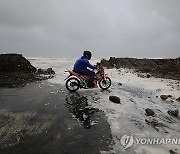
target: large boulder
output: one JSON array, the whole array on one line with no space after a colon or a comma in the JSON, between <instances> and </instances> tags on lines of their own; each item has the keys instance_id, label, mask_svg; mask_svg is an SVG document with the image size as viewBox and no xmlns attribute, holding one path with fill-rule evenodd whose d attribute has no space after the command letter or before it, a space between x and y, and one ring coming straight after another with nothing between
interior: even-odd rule
<instances>
[{"instance_id":1,"label":"large boulder","mask_svg":"<svg viewBox=\"0 0 180 154\"><path fill-rule=\"evenodd\" d=\"M36 72L36 68L33 66L31 64L27 59L22 56L22 54L1 54L0 57L0 72L19 72L34 73Z\"/></svg>"},{"instance_id":2,"label":"large boulder","mask_svg":"<svg viewBox=\"0 0 180 154\"><path fill-rule=\"evenodd\" d=\"M120 104L120 98L117 96L109 96L109 100L115 103Z\"/></svg>"},{"instance_id":3,"label":"large boulder","mask_svg":"<svg viewBox=\"0 0 180 154\"><path fill-rule=\"evenodd\" d=\"M44 69L44 74L46 74L49 76L42 76L41 74L37 73L37 69L33 66L32 66L30 62L20 54L0 54L0 87L14 87L23 85L29 82L43 80L47 79L52 78L55 73L52 69L53 68L49 68L45 70Z\"/></svg>"}]
</instances>

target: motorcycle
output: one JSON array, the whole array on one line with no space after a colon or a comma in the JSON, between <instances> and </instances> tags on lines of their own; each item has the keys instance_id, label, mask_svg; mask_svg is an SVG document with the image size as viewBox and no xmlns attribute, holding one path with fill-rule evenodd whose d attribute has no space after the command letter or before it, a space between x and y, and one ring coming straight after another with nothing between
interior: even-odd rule
<instances>
[{"instance_id":1,"label":"motorcycle","mask_svg":"<svg viewBox=\"0 0 180 154\"><path fill-rule=\"evenodd\" d=\"M69 92L74 92L78 90L80 88L89 89L88 84L89 76L85 75L81 75L77 73L72 70L68 70L69 74L69 76L65 79L66 81L66 86L67 90L71 91ZM95 75L93 83L94 83L94 87L92 88L98 88L98 86L103 90L107 90L111 85L111 80L107 75L106 73L105 75L104 69L100 63L97 63L97 71Z\"/></svg>"}]
</instances>

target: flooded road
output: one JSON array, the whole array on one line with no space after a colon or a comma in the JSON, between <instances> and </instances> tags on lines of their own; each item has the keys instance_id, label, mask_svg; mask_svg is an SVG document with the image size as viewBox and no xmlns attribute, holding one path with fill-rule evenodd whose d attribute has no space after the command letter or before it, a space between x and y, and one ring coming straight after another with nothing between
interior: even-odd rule
<instances>
[{"instance_id":1,"label":"flooded road","mask_svg":"<svg viewBox=\"0 0 180 154\"><path fill-rule=\"evenodd\" d=\"M0 91L0 153L4 154L7 153L56 153L76 153L80 154L87 153L100 153L100 151L108 151L112 138L109 124L104 113L98 109L89 106L88 98L82 93L70 93L66 91L59 85L53 85L47 81L40 83L32 83L24 87L14 88L11 89L1 88Z\"/></svg>"}]
</instances>

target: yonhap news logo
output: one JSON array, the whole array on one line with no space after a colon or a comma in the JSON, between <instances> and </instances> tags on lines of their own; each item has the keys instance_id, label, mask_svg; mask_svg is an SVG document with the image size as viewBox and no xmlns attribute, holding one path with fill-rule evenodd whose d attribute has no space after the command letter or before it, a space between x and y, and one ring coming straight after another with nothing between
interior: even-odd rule
<instances>
[{"instance_id":1,"label":"yonhap news logo","mask_svg":"<svg viewBox=\"0 0 180 154\"><path fill-rule=\"evenodd\" d=\"M149 145L162 145L162 144L164 145L169 144L180 145L180 138L151 138L143 137L141 138L135 137L131 134L127 135L123 135L120 140L121 145L126 149L130 147L134 144Z\"/></svg>"},{"instance_id":2,"label":"yonhap news logo","mask_svg":"<svg viewBox=\"0 0 180 154\"><path fill-rule=\"evenodd\" d=\"M134 142L133 135L131 134L129 135L124 135L122 136L120 141L122 145L126 148L128 148L132 146Z\"/></svg>"}]
</instances>

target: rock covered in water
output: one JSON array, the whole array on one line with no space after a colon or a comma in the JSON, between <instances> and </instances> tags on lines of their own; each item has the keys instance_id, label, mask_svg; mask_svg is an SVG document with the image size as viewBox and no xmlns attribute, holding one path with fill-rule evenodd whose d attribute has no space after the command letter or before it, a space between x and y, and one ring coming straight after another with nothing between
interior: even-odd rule
<instances>
[{"instance_id":1,"label":"rock covered in water","mask_svg":"<svg viewBox=\"0 0 180 154\"><path fill-rule=\"evenodd\" d=\"M180 102L180 97L176 99L176 100Z\"/></svg>"},{"instance_id":2,"label":"rock covered in water","mask_svg":"<svg viewBox=\"0 0 180 154\"><path fill-rule=\"evenodd\" d=\"M37 72L39 74L43 74L48 75L55 74L55 71L51 68L47 68L49 69L38 69Z\"/></svg>"},{"instance_id":3,"label":"rock covered in water","mask_svg":"<svg viewBox=\"0 0 180 154\"><path fill-rule=\"evenodd\" d=\"M154 126L158 126L159 124L158 120L154 119L145 119L145 122L150 125Z\"/></svg>"},{"instance_id":4,"label":"rock covered in water","mask_svg":"<svg viewBox=\"0 0 180 154\"><path fill-rule=\"evenodd\" d=\"M175 152L176 151L170 150L169 149L170 154L179 154Z\"/></svg>"},{"instance_id":5,"label":"rock covered in water","mask_svg":"<svg viewBox=\"0 0 180 154\"><path fill-rule=\"evenodd\" d=\"M177 117L178 117L179 112L177 108L176 110L169 110L166 112L172 116Z\"/></svg>"},{"instance_id":6,"label":"rock covered in water","mask_svg":"<svg viewBox=\"0 0 180 154\"><path fill-rule=\"evenodd\" d=\"M122 86L122 83L118 83L119 86Z\"/></svg>"},{"instance_id":7,"label":"rock covered in water","mask_svg":"<svg viewBox=\"0 0 180 154\"><path fill-rule=\"evenodd\" d=\"M120 104L120 98L117 96L109 96L109 100L115 103Z\"/></svg>"},{"instance_id":8,"label":"rock covered in water","mask_svg":"<svg viewBox=\"0 0 180 154\"><path fill-rule=\"evenodd\" d=\"M145 109L146 114L145 112L146 116L153 116L155 114L153 110L149 108Z\"/></svg>"}]
</instances>

